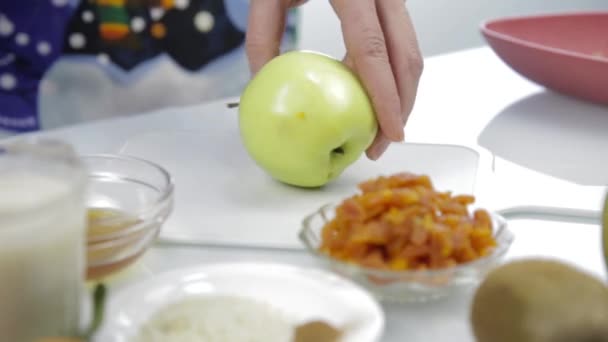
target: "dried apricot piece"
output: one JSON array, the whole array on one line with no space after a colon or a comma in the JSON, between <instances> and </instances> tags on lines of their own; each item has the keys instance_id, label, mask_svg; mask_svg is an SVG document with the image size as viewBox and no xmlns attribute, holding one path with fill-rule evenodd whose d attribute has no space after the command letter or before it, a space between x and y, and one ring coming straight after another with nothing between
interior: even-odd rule
<instances>
[{"instance_id":1,"label":"dried apricot piece","mask_svg":"<svg viewBox=\"0 0 608 342\"><path fill-rule=\"evenodd\" d=\"M493 251L496 243L493 233L491 216L484 209L477 209L471 214L468 207L476 201L473 195L454 195L448 191L436 191L429 176L403 172L388 176L381 176L361 182L358 186L360 193L343 200L335 210L336 216L325 225L321 234L321 251L341 260L377 269L406 270L444 269L485 256Z\"/></svg>"}]
</instances>

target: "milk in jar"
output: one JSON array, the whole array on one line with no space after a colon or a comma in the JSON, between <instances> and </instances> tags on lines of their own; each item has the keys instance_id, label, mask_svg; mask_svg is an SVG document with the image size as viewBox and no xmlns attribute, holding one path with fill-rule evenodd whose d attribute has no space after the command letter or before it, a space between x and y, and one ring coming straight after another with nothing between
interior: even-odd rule
<instances>
[{"instance_id":1,"label":"milk in jar","mask_svg":"<svg viewBox=\"0 0 608 342\"><path fill-rule=\"evenodd\" d=\"M86 211L84 201L84 174L78 163L69 158L62 159L55 155L46 156L42 154L8 150L0 153L0 341L29 342L45 336L73 336L78 333L86 263L85 257L86 235Z\"/></svg>"}]
</instances>

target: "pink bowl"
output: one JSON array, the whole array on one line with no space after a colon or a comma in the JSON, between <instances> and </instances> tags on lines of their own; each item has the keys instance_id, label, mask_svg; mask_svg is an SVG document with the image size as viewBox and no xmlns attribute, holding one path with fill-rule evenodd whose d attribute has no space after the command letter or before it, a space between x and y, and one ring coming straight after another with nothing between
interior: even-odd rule
<instances>
[{"instance_id":1,"label":"pink bowl","mask_svg":"<svg viewBox=\"0 0 608 342\"><path fill-rule=\"evenodd\" d=\"M482 34L496 54L509 66L524 77L557 92L600 104L608 104L608 12L590 12L505 18L490 20L481 25Z\"/></svg>"}]
</instances>

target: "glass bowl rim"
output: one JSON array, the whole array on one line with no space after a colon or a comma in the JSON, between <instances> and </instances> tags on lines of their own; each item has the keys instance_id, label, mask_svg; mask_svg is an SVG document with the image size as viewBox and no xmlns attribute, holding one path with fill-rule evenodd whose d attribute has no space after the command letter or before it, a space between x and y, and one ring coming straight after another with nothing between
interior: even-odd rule
<instances>
[{"instance_id":1,"label":"glass bowl rim","mask_svg":"<svg viewBox=\"0 0 608 342\"><path fill-rule=\"evenodd\" d=\"M497 246L492 253L477 259L450 267L439 269L413 270L407 270L401 271L377 269L359 265L330 257L314 248L308 241L306 235L314 229L310 225L310 221L314 218L319 216L323 217L326 210L330 208L334 208L339 204L335 203L327 203L320 207L314 212L304 217L298 237L305 247L308 252L326 262L338 265L342 268L378 277L395 278L406 276L439 276L445 274L455 274L472 269L487 264L504 256L508 251L513 242L515 237L508 227L507 219L495 211L488 211L492 220L498 224L493 235L496 237L502 236L505 240L502 244L497 240Z\"/></svg>"},{"instance_id":2,"label":"glass bowl rim","mask_svg":"<svg viewBox=\"0 0 608 342\"><path fill-rule=\"evenodd\" d=\"M159 189L159 195L145 208L133 214L135 218L141 219L140 222L131 226L127 229L97 236L87 240L87 243L103 243L109 239L116 240L125 238L142 231L155 228L156 225L149 222L156 220L158 213L163 212L163 208L172 206L172 198L175 187L174 179L171 175L165 168L158 164L149 160L134 156L125 154L98 153L94 154L82 154L78 156L84 163L88 160L116 160L125 161L131 163L135 162L158 172L162 177L164 184L162 187L154 187ZM98 219L103 224L121 222L121 220L110 217L105 219ZM85 173L88 180L94 173L87 169ZM140 218L152 216L152 218L142 219Z\"/></svg>"}]
</instances>

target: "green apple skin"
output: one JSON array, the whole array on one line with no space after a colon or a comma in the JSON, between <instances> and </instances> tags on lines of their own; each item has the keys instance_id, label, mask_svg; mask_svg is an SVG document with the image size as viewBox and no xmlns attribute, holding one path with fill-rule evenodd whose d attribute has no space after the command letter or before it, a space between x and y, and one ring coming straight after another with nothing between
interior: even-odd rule
<instances>
[{"instance_id":1,"label":"green apple skin","mask_svg":"<svg viewBox=\"0 0 608 342\"><path fill-rule=\"evenodd\" d=\"M378 130L378 126L371 100L356 75L340 61L320 53L305 51L293 51L279 55L266 64L251 80L240 97L239 112L239 128L242 141L249 154L258 165L278 181L298 187L320 187L335 179L349 166L356 161L371 144Z\"/></svg>"}]
</instances>

